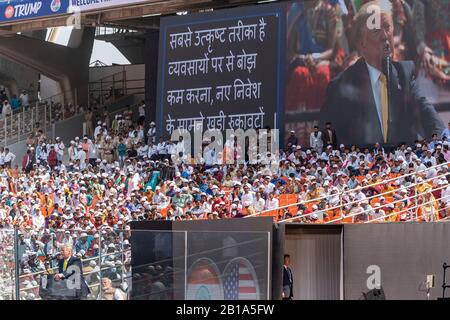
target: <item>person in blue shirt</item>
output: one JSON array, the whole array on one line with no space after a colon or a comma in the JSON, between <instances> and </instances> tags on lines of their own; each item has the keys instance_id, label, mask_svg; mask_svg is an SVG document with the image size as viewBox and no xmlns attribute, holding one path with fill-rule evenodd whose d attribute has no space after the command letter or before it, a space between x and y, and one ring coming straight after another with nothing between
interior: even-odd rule
<instances>
[{"instance_id":1,"label":"person in blue shirt","mask_svg":"<svg viewBox=\"0 0 450 320\"><path fill-rule=\"evenodd\" d=\"M130 204L129 202L127 206L126 204L126 208L132 212L137 211L137 210L136 206L132 203L130 201Z\"/></svg>"},{"instance_id":2,"label":"person in blue shirt","mask_svg":"<svg viewBox=\"0 0 450 320\"><path fill-rule=\"evenodd\" d=\"M200 202L201 200L201 193L199 191L195 190L193 194L193 200L196 202Z\"/></svg>"},{"instance_id":3,"label":"person in blue shirt","mask_svg":"<svg viewBox=\"0 0 450 320\"><path fill-rule=\"evenodd\" d=\"M175 194L175 189L174 191L175 184L174 186L173 184L169 186L169 190L166 192L166 196L172 198Z\"/></svg>"},{"instance_id":4,"label":"person in blue shirt","mask_svg":"<svg viewBox=\"0 0 450 320\"><path fill-rule=\"evenodd\" d=\"M447 139L447 141L450 137L450 122L448 122L448 127L444 130L443 131L441 135L442 138L446 137Z\"/></svg>"},{"instance_id":5,"label":"person in blue shirt","mask_svg":"<svg viewBox=\"0 0 450 320\"><path fill-rule=\"evenodd\" d=\"M276 176L278 175L274 174L273 177L274 175L274 179L272 180L271 181L272 184L276 185L278 183L282 183L280 184L285 185L286 183L286 181Z\"/></svg>"},{"instance_id":6,"label":"person in blue shirt","mask_svg":"<svg viewBox=\"0 0 450 320\"><path fill-rule=\"evenodd\" d=\"M428 150L434 150L439 142L438 141L438 136L437 134L433 134L432 136L432 140L429 144L428 146Z\"/></svg>"},{"instance_id":7,"label":"person in blue shirt","mask_svg":"<svg viewBox=\"0 0 450 320\"><path fill-rule=\"evenodd\" d=\"M190 175L188 171L187 170L186 168L181 174L181 177L185 179L189 179Z\"/></svg>"},{"instance_id":8,"label":"person in blue shirt","mask_svg":"<svg viewBox=\"0 0 450 320\"><path fill-rule=\"evenodd\" d=\"M199 184L199 188L201 192L205 192L205 194L208 188L207 178L206 176L202 176L202 181L200 185Z\"/></svg>"},{"instance_id":9,"label":"person in blue shirt","mask_svg":"<svg viewBox=\"0 0 450 320\"><path fill-rule=\"evenodd\" d=\"M93 236L83 232L84 233L81 233L80 237L77 242L75 246L75 250L77 254L79 252L82 250L84 250L84 252L87 252L91 246L92 242L93 242L94 238Z\"/></svg>"},{"instance_id":10,"label":"person in blue shirt","mask_svg":"<svg viewBox=\"0 0 450 320\"><path fill-rule=\"evenodd\" d=\"M350 189L354 189L358 184L358 180L357 182L355 175L352 175L349 180L347 184Z\"/></svg>"},{"instance_id":11,"label":"person in blue shirt","mask_svg":"<svg viewBox=\"0 0 450 320\"><path fill-rule=\"evenodd\" d=\"M21 100L15 95L14 94L11 100L11 107L13 111L18 110L21 106Z\"/></svg>"},{"instance_id":12,"label":"person in blue shirt","mask_svg":"<svg viewBox=\"0 0 450 320\"><path fill-rule=\"evenodd\" d=\"M204 192L208 195L209 195L213 196L214 194L213 188L214 188L211 182L210 184L209 182L208 187Z\"/></svg>"}]
</instances>

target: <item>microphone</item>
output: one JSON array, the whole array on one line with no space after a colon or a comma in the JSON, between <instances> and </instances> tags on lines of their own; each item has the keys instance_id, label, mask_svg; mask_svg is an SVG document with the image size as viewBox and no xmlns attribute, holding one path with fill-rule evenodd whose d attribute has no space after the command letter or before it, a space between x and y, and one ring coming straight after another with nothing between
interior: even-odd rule
<instances>
[{"instance_id":1,"label":"microphone","mask_svg":"<svg viewBox=\"0 0 450 320\"><path fill-rule=\"evenodd\" d=\"M391 94L390 86L391 82L391 75L392 61L390 54L386 54L383 58L382 65L383 73L384 73L386 77L388 96L388 102L390 102Z\"/></svg>"},{"instance_id":2,"label":"microphone","mask_svg":"<svg viewBox=\"0 0 450 320\"><path fill-rule=\"evenodd\" d=\"M388 54L383 57L382 65L383 71L387 79L388 85L390 81L391 62L391 58L389 54Z\"/></svg>"},{"instance_id":3,"label":"microphone","mask_svg":"<svg viewBox=\"0 0 450 320\"><path fill-rule=\"evenodd\" d=\"M385 47L385 54L382 60L382 68L386 78L387 96L388 110L391 110L391 65L392 67L391 60L390 50L388 46L386 49ZM389 118L388 123L391 121Z\"/></svg>"}]
</instances>

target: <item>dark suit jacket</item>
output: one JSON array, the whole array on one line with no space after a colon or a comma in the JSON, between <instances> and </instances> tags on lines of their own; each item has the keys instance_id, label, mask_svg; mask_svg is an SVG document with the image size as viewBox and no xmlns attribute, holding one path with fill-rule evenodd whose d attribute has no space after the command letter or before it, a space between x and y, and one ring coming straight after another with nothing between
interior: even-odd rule
<instances>
[{"instance_id":1,"label":"dark suit jacket","mask_svg":"<svg viewBox=\"0 0 450 320\"><path fill-rule=\"evenodd\" d=\"M80 282L81 286L80 289L76 289L76 297L79 298L86 297L90 292L90 291L87 284L84 279L83 274L82 263L80 259L75 257L71 257L68 261L67 267L66 271L63 270L64 264L64 259L58 260L58 268L59 272L57 273L60 273L64 275L65 279L67 279L73 275L75 271L70 271L69 267L72 266L76 266L79 268L80 272Z\"/></svg>"},{"instance_id":2,"label":"dark suit jacket","mask_svg":"<svg viewBox=\"0 0 450 320\"><path fill-rule=\"evenodd\" d=\"M362 145L371 144L378 142L383 143L383 136L370 81L369 72L364 59L360 58L355 64L349 67L328 84L325 103L321 110L320 119L321 126L328 121L332 122L341 143ZM434 107L420 93L415 81L415 65L410 61L392 62L390 89L389 127L387 143L392 144L403 142L412 142L420 137L430 138L433 133L440 134L445 128Z\"/></svg>"},{"instance_id":3,"label":"dark suit jacket","mask_svg":"<svg viewBox=\"0 0 450 320\"><path fill-rule=\"evenodd\" d=\"M290 297L284 297L287 298L292 298L293 296L293 277L292 270L288 267L289 271L290 269L291 277L289 277L289 273L285 267L283 265L283 287L285 286L289 286L290 288Z\"/></svg>"},{"instance_id":4,"label":"dark suit jacket","mask_svg":"<svg viewBox=\"0 0 450 320\"><path fill-rule=\"evenodd\" d=\"M331 130L331 137L328 129L324 129L323 131L322 129L322 140L324 144L324 148L331 144L327 142L329 141L333 141L332 142L333 149L337 149L337 137L336 130L332 129Z\"/></svg>"}]
</instances>

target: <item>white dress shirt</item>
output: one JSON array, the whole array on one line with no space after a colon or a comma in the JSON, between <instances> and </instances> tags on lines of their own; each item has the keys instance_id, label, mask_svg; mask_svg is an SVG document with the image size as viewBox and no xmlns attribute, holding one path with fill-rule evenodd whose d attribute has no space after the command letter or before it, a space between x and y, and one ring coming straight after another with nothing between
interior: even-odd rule
<instances>
[{"instance_id":1,"label":"white dress shirt","mask_svg":"<svg viewBox=\"0 0 450 320\"><path fill-rule=\"evenodd\" d=\"M241 198L242 205L245 206L251 206L253 204L254 200L254 193L250 191L248 193L244 193Z\"/></svg>"},{"instance_id":2,"label":"white dress shirt","mask_svg":"<svg viewBox=\"0 0 450 320\"><path fill-rule=\"evenodd\" d=\"M13 162L14 161L16 157L12 152L7 152L9 153L5 155L4 161L5 163L9 162Z\"/></svg>"},{"instance_id":3,"label":"white dress shirt","mask_svg":"<svg viewBox=\"0 0 450 320\"><path fill-rule=\"evenodd\" d=\"M254 205L256 212L259 212L264 211L265 205L265 200L263 198L259 198L259 200L255 200L257 199L255 197Z\"/></svg>"},{"instance_id":4,"label":"white dress shirt","mask_svg":"<svg viewBox=\"0 0 450 320\"><path fill-rule=\"evenodd\" d=\"M269 210L273 210L278 208L279 204L279 200L275 198L274 197L271 201L269 198L266 201L266 209Z\"/></svg>"},{"instance_id":5,"label":"white dress shirt","mask_svg":"<svg viewBox=\"0 0 450 320\"><path fill-rule=\"evenodd\" d=\"M382 119L382 111L380 91L380 81L381 71L380 71L366 62L368 69L374 99L376 106L378 116L382 133L384 134L383 130Z\"/></svg>"}]
</instances>

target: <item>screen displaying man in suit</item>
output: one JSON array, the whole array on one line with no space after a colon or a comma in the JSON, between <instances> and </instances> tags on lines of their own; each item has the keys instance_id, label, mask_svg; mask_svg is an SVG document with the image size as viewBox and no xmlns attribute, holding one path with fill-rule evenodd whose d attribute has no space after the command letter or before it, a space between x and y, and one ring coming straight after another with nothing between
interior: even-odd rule
<instances>
[{"instance_id":1,"label":"screen displaying man in suit","mask_svg":"<svg viewBox=\"0 0 450 320\"><path fill-rule=\"evenodd\" d=\"M285 256L284 254L283 275L283 284L282 299L285 300L292 300L293 298L293 274L291 268L289 267L290 263L290 255L286 254Z\"/></svg>"},{"instance_id":2,"label":"screen displaying man in suit","mask_svg":"<svg viewBox=\"0 0 450 320\"><path fill-rule=\"evenodd\" d=\"M440 134L445 128L434 107L418 92L422 92L415 81L415 64L411 61L392 61L394 50L394 30L392 15L392 8L389 1L370 1L363 6L355 17L353 24L353 41L360 56L358 60L330 82L327 89L326 100L321 110L319 121L323 124L331 120L342 144L372 144L377 142L390 144L394 144L402 141L409 142L422 138L430 138L433 133Z\"/></svg>"},{"instance_id":3,"label":"screen displaying man in suit","mask_svg":"<svg viewBox=\"0 0 450 320\"><path fill-rule=\"evenodd\" d=\"M61 250L62 258L58 260L58 273L53 277L57 281L61 281L65 280L67 288L75 291L75 297L70 297L70 299L79 299L86 298L90 291L84 279L83 274L82 261L78 258L73 256L73 251L72 247L68 245L64 245Z\"/></svg>"}]
</instances>

